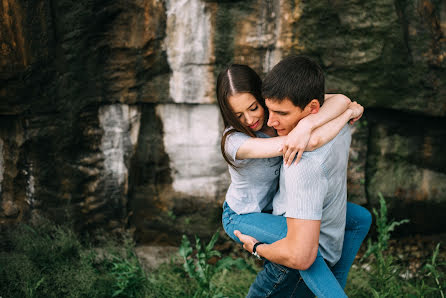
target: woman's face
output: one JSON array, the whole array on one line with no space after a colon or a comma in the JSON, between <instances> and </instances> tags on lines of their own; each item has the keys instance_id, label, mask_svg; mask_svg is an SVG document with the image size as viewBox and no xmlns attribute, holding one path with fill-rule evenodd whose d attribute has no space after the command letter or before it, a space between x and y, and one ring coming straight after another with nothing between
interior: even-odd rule
<instances>
[{"instance_id":1,"label":"woman's face","mask_svg":"<svg viewBox=\"0 0 446 298\"><path fill-rule=\"evenodd\" d=\"M265 113L264 108L260 105L252 94L248 93L238 93L228 98L229 105L230 105L235 115L239 120L241 124L247 127L252 131L258 131L262 129L264 123L265 117Z\"/></svg>"}]
</instances>

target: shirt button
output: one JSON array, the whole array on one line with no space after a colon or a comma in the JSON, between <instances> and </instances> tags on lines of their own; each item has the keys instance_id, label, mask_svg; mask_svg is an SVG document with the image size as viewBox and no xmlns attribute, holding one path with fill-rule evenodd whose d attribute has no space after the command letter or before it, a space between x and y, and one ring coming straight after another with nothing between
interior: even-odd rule
<instances>
[{"instance_id":1,"label":"shirt button","mask_svg":"<svg viewBox=\"0 0 446 298\"><path fill-rule=\"evenodd\" d=\"M275 175L278 175L279 173L279 169L276 169L275 171Z\"/></svg>"}]
</instances>

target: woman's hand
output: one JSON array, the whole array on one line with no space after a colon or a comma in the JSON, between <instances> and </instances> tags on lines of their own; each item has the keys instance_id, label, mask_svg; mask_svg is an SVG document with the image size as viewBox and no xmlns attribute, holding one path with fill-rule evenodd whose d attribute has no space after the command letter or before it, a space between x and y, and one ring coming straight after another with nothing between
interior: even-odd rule
<instances>
[{"instance_id":1,"label":"woman's hand","mask_svg":"<svg viewBox=\"0 0 446 298\"><path fill-rule=\"evenodd\" d=\"M282 150L283 154L284 164L287 166L291 165L295 156L297 155L295 162L296 165L300 160L304 151L307 146L310 139L311 133L313 128L309 126L304 121L300 121L297 125L287 136L283 144Z\"/></svg>"},{"instance_id":2,"label":"woman's hand","mask_svg":"<svg viewBox=\"0 0 446 298\"><path fill-rule=\"evenodd\" d=\"M350 109L352 112L352 119L348 122L351 124L352 124L361 118L363 114L364 110L363 106L354 101L349 104L348 109Z\"/></svg>"}]
</instances>

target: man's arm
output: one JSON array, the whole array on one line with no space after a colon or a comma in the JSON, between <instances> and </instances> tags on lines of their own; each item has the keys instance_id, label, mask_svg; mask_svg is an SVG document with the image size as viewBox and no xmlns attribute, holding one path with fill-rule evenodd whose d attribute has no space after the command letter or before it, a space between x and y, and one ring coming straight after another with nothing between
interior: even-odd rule
<instances>
[{"instance_id":1,"label":"man's arm","mask_svg":"<svg viewBox=\"0 0 446 298\"><path fill-rule=\"evenodd\" d=\"M300 163L285 170L281 179L284 179L284 189L280 191L286 200L285 205L288 229L286 237L269 245L261 245L257 246L257 253L271 261L294 269L305 270L313 263L317 255L324 199L328 190L328 182L321 164L314 158L309 157L302 159ZM258 241L252 237L241 235L241 237L236 234L243 243L245 248L251 252L253 245Z\"/></svg>"},{"instance_id":2,"label":"man's arm","mask_svg":"<svg viewBox=\"0 0 446 298\"><path fill-rule=\"evenodd\" d=\"M286 237L271 244L262 244L257 246L256 253L272 262L286 266L293 269L304 270L308 269L313 263L317 255L320 229L320 220L306 220L290 218L287 218L288 233ZM254 245L254 244L258 242L256 239L250 236L241 234L239 231L235 231L235 235L244 243L243 247L251 253Z\"/></svg>"}]
</instances>

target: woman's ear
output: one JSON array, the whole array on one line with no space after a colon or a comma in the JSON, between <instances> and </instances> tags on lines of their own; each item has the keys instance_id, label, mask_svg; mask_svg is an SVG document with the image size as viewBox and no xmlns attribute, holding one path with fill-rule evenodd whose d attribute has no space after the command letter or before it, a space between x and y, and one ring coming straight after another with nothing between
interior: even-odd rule
<instances>
[{"instance_id":1,"label":"woman's ear","mask_svg":"<svg viewBox=\"0 0 446 298\"><path fill-rule=\"evenodd\" d=\"M318 112L320 108L320 104L319 100L315 99L314 99L306 106L308 106L310 110L310 114L314 114L318 113Z\"/></svg>"}]
</instances>

